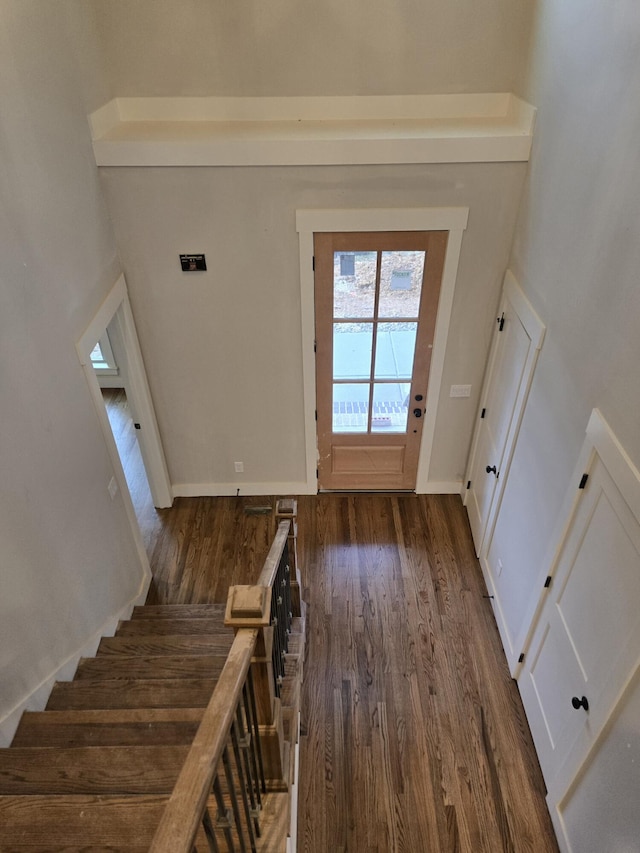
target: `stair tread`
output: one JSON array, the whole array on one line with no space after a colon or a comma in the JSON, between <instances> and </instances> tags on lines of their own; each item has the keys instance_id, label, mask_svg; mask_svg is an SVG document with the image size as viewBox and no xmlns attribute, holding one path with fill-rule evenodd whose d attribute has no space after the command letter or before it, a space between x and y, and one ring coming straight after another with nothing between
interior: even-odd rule
<instances>
[{"instance_id":1,"label":"stair tread","mask_svg":"<svg viewBox=\"0 0 640 853\"><path fill-rule=\"evenodd\" d=\"M0 849L9 853L22 853L28 851L43 853L91 849L94 853L107 850L140 851L148 849L169 797L162 795L123 796L73 795L19 795L15 796L0 796Z\"/></svg>"},{"instance_id":2,"label":"stair tread","mask_svg":"<svg viewBox=\"0 0 640 853\"><path fill-rule=\"evenodd\" d=\"M216 617L186 618L170 618L154 617L134 619L120 623L116 632L117 637L132 636L178 634L190 634L194 635L201 634L229 634L233 636L232 630L224 625L222 616Z\"/></svg>"},{"instance_id":3,"label":"stair tread","mask_svg":"<svg viewBox=\"0 0 640 853\"><path fill-rule=\"evenodd\" d=\"M71 747L102 745L168 744L190 743L195 735L203 714L203 708L178 708L136 709L83 710L53 710L37 712L24 712L10 748L40 746Z\"/></svg>"},{"instance_id":4,"label":"stair tread","mask_svg":"<svg viewBox=\"0 0 640 853\"><path fill-rule=\"evenodd\" d=\"M71 794L108 794L123 793L134 794L171 793L179 772L190 748L189 743L181 746L140 746L65 748L30 747L0 750L0 795Z\"/></svg>"},{"instance_id":5,"label":"stair tread","mask_svg":"<svg viewBox=\"0 0 640 853\"><path fill-rule=\"evenodd\" d=\"M162 605L153 605L135 606L130 619L165 618L199 618L211 616L217 617L224 616L226 608L226 604L216 603L207 603L203 604L184 604Z\"/></svg>"},{"instance_id":6,"label":"stair tread","mask_svg":"<svg viewBox=\"0 0 640 853\"><path fill-rule=\"evenodd\" d=\"M100 642L97 652L97 657L130 655L135 656L143 655L150 656L169 654L187 654L191 656L202 654L227 654L233 642L233 632L229 631L215 635L178 634L135 636L119 636L103 638Z\"/></svg>"},{"instance_id":7,"label":"stair tread","mask_svg":"<svg viewBox=\"0 0 640 853\"><path fill-rule=\"evenodd\" d=\"M126 679L89 679L70 682L59 682L54 685L47 704L47 710L118 708L200 707L207 705L217 681L214 679Z\"/></svg>"},{"instance_id":8,"label":"stair tread","mask_svg":"<svg viewBox=\"0 0 640 853\"><path fill-rule=\"evenodd\" d=\"M76 671L75 680L83 682L88 679L103 677L128 679L137 678L153 679L166 678L203 678L219 677L226 660L225 655L163 656L142 656L128 655L120 657L99 656L95 658L82 659Z\"/></svg>"}]
</instances>

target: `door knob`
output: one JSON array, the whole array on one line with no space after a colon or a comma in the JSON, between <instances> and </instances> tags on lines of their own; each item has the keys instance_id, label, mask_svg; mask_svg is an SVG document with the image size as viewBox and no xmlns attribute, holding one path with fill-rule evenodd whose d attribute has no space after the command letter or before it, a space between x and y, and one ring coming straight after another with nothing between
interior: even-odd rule
<instances>
[{"instance_id":1,"label":"door knob","mask_svg":"<svg viewBox=\"0 0 640 853\"><path fill-rule=\"evenodd\" d=\"M580 698L574 696L571 701L573 708L577 710L582 708L586 711L590 710L589 709L589 703L585 695Z\"/></svg>"},{"instance_id":2,"label":"door knob","mask_svg":"<svg viewBox=\"0 0 640 853\"><path fill-rule=\"evenodd\" d=\"M491 466L486 466L486 473L492 473L497 476L497 469L495 465Z\"/></svg>"},{"instance_id":3,"label":"door knob","mask_svg":"<svg viewBox=\"0 0 640 853\"><path fill-rule=\"evenodd\" d=\"M413 411L414 416L418 418L422 417L422 410L419 408L415 408Z\"/></svg>"}]
</instances>

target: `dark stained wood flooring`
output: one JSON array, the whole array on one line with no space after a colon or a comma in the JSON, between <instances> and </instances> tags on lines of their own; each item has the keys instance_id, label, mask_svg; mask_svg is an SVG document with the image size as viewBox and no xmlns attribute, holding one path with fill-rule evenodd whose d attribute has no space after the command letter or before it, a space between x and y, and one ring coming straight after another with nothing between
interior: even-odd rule
<instances>
[{"instance_id":1,"label":"dark stained wood flooring","mask_svg":"<svg viewBox=\"0 0 640 853\"><path fill-rule=\"evenodd\" d=\"M308 609L305 678L303 687L298 853L526 853L558 853L544 798L544 786L516 685L509 675L480 568L474 554L465 511L458 496L321 495L299 497L299 560ZM173 509L155 511L140 518L154 575L148 603L225 602L228 585L256 580L275 530L272 517L245 513L246 506L274 505L274 497L176 499Z\"/></svg>"}]
</instances>

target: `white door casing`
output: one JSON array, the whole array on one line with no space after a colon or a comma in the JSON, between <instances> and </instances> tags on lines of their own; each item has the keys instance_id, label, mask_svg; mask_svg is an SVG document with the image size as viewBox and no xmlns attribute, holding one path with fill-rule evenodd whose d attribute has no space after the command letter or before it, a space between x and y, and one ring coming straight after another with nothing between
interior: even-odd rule
<instances>
[{"instance_id":1,"label":"white door casing","mask_svg":"<svg viewBox=\"0 0 640 853\"><path fill-rule=\"evenodd\" d=\"M640 476L597 409L593 411L587 430L587 436L574 477L583 485L576 496L576 483L572 483L565 501L569 516L548 575L550 579L519 678L519 686L549 793L549 806L554 820L560 820L556 806L567 791L608 722L640 662ZM589 475L585 484L582 474Z\"/></svg>"},{"instance_id":2,"label":"white door casing","mask_svg":"<svg viewBox=\"0 0 640 853\"><path fill-rule=\"evenodd\" d=\"M540 349L544 339L545 327L525 296L511 272L507 271L482 393L477 423L472 445L463 498L468 514L476 551L482 562L486 556L508 474L510 464ZM492 571L485 558L483 567L486 581L491 593L495 594Z\"/></svg>"}]
</instances>

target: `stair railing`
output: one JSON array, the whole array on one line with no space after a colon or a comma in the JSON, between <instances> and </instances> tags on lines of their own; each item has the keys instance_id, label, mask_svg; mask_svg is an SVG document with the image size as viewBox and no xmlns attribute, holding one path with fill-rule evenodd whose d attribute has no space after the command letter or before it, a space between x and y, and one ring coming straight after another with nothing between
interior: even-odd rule
<instances>
[{"instance_id":1,"label":"stair railing","mask_svg":"<svg viewBox=\"0 0 640 853\"><path fill-rule=\"evenodd\" d=\"M258 818L262 795L266 791L254 692L250 666L259 631L248 629L237 633L226 662L168 802L150 848L150 853L192 853L201 823L212 851L218 850L215 832L217 827L225 837L228 850L245 849L255 850L259 829ZM210 815L208 804L210 795L216 798L217 814L215 820ZM225 803L225 791L229 799Z\"/></svg>"},{"instance_id":2,"label":"stair railing","mask_svg":"<svg viewBox=\"0 0 640 853\"><path fill-rule=\"evenodd\" d=\"M280 696L292 619L297 608L291 593L292 569L289 560L288 540L295 529L295 517L287 510L279 518L278 528L256 586L234 586L229 589L225 623L235 631L235 638L224 667L166 807L150 848L150 853L194 853L197 834L202 826L211 852L218 853L220 833L230 851L256 850L256 840L260 835L259 816L262 795L269 785L275 789L286 788ZM215 798L217 813L214 820L209 810L210 796Z\"/></svg>"}]
</instances>

